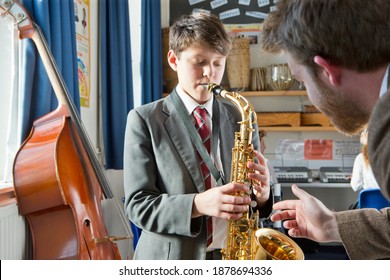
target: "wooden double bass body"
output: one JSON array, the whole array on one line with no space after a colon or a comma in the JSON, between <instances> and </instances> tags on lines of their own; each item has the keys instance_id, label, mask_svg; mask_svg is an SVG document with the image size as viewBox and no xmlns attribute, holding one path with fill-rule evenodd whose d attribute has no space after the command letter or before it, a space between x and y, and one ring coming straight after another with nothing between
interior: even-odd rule
<instances>
[{"instance_id":1,"label":"wooden double bass body","mask_svg":"<svg viewBox=\"0 0 390 280\"><path fill-rule=\"evenodd\" d=\"M110 237L104 223L101 205L102 198L113 198L112 193L72 101L69 96L68 92L44 38L38 26L34 24L24 7L16 1L6 0L0 4L0 8L13 17L18 26L20 39L29 38L33 40L41 57L59 103L58 108L54 111L35 121L29 137L24 141L15 158L13 172L15 191L20 214L26 217L31 233L33 252L32 259L121 259L117 245L113 242L116 238Z\"/></svg>"},{"instance_id":2,"label":"wooden double bass body","mask_svg":"<svg viewBox=\"0 0 390 280\"><path fill-rule=\"evenodd\" d=\"M64 115L65 107L60 110L49 114L35 122L31 133L17 153L14 164L14 182L17 200L21 214L25 216L30 226L33 244L33 259L120 259L119 251L115 244L109 240L103 220L101 205L102 194L98 180L89 161L86 152L69 116Z\"/></svg>"}]
</instances>

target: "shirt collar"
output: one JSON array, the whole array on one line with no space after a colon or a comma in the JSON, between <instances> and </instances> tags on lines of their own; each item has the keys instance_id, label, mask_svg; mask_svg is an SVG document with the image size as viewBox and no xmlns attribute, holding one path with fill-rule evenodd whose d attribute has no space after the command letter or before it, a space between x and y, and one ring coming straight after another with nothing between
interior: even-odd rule
<instances>
[{"instance_id":1,"label":"shirt collar","mask_svg":"<svg viewBox=\"0 0 390 280\"><path fill-rule=\"evenodd\" d=\"M214 96L204 104L199 104L194 100L187 94L178 86L176 87L176 91L183 102L187 110L189 115L193 114L192 113L196 108L197 107L201 107L206 109L211 119L212 117L212 108L213 100Z\"/></svg>"},{"instance_id":2,"label":"shirt collar","mask_svg":"<svg viewBox=\"0 0 390 280\"><path fill-rule=\"evenodd\" d=\"M385 73L384 78L383 78L381 87L380 92L380 97L384 95L387 91L389 89L390 85L388 81L389 75L389 73L390 63L387 67L387 69Z\"/></svg>"}]
</instances>

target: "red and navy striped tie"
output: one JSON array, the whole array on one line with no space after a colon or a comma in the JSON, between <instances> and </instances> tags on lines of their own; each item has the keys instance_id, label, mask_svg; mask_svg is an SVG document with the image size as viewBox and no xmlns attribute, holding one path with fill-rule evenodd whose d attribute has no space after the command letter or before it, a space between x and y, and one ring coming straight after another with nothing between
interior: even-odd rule
<instances>
[{"instance_id":1,"label":"red and navy striped tie","mask_svg":"<svg viewBox=\"0 0 390 280\"><path fill-rule=\"evenodd\" d=\"M193 113L195 120L195 126L209 154L210 152L211 141L210 137L211 133L209 128L206 122L207 118L207 112L205 108L197 107ZM207 190L211 188L211 174L206 164L202 159L197 151L197 156L200 163L201 168L204 181L205 189ZM213 233L212 224L212 217L207 216L207 247L212 243L212 231Z\"/></svg>"}]
</instances>

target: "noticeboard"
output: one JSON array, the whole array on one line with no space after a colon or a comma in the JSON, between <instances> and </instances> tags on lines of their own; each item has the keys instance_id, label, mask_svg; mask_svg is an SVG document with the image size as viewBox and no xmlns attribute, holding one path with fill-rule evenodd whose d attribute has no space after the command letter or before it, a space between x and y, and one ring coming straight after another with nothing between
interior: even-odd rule
<instances>
[{"instance_id":1,"label":"noticeboard","mask_svg":"<svg viewBox=\"0 0 390 280\"><path fill-rule=\"evenodd\" d=\"M275 3L279 0L170 0L170 25L172 25L174 21L182 15L189 14L198 11L203 11L212 13L218 16L224 24L244 24L261 23L270 11L272 11L275 7Z\"/></svg>"}]
</instances>

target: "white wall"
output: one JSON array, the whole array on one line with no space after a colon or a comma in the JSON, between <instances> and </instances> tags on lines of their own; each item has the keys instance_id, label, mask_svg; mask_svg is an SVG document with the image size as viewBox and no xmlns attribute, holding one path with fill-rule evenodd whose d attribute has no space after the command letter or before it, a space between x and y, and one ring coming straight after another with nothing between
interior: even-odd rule
<instances>
[{"instance_id":1,"label":"white wall","mask_svg":"<svg viewBox=\"0 0 390 280\"><path fill-rule=\"evenodd\" d=\"M162 28L170 27L169 26L169 0L161 0L161 20Z\"/></svg>"},{"instance_id":2,"label":"white wall","mask_svg":"<svg viewBox=\"0 0 390 280\"><path fill-rule=\"evenodd\" d=\"M130 19L130 25L132 53L132 61L133 81L134 107L137 107L141 105L141 74L140 72L141 58L141 2L142 0L132 0L129 5ZM163 28L169 26L169 0L161 0L161 22Z\"/></svg>"},{"instance_id":3,"label":"white wall","mask_svg":"<svg viewBox=\"0 0 390 280\"><path fill-rule=\"evenodd\" d=\"M133 83L134 107L138 107L141 103L141 75L140 71L141 51L141 0L131 0L129 4L130 23L131 41L132 61Z\"/></svg>"},{"instance_id":4,"label":"white wall","mask_svg":"<svg viewBox=\"0 0 390 280\"><path fill-rule=\"evenodd\" d=\"M6 153L6 137L8 129L9 111L10 100L12 87L12 73L11 69L12 61L12 39L14 32L9 29L9 25L13 22L8 18L4 17L0 17L0 47L1 45L0 54L0 83L1 87L0 100L0 183L4 176L4 172Z\"/></svg>"}]
</instances>

